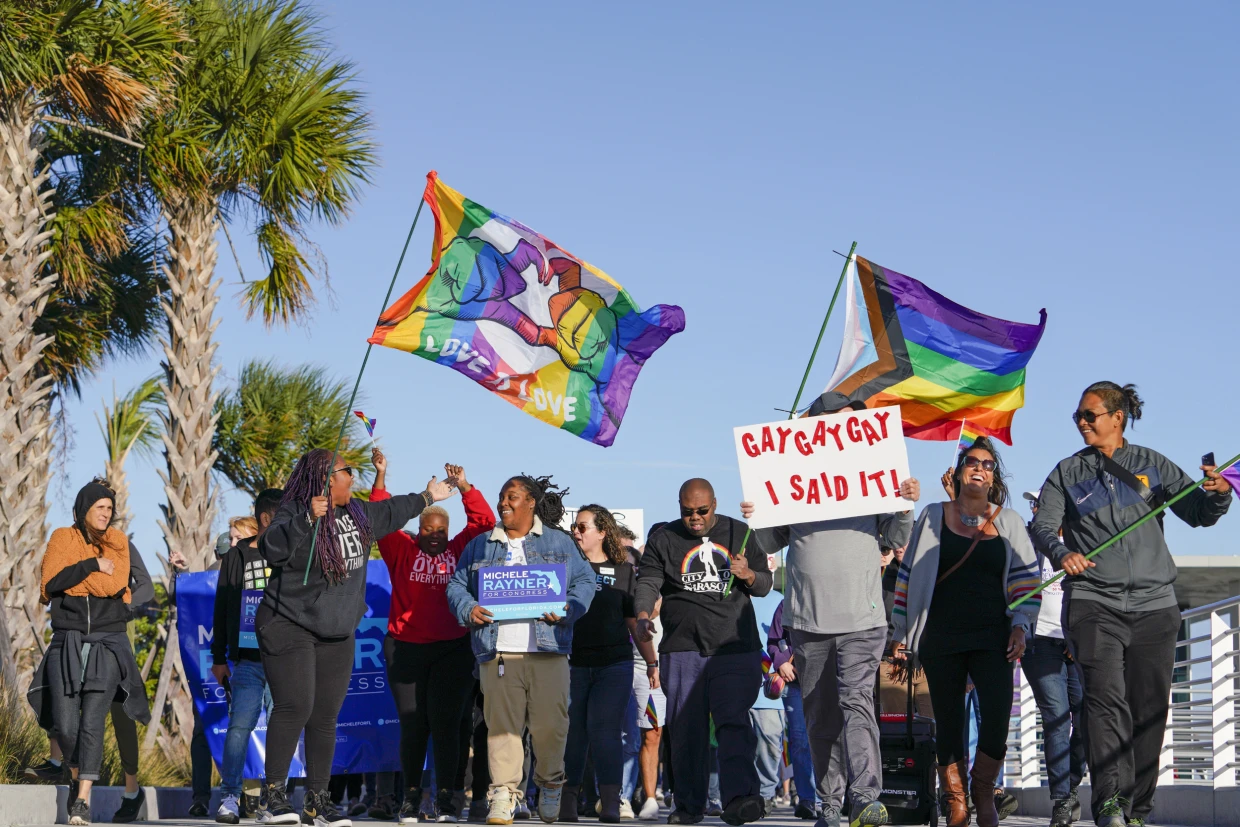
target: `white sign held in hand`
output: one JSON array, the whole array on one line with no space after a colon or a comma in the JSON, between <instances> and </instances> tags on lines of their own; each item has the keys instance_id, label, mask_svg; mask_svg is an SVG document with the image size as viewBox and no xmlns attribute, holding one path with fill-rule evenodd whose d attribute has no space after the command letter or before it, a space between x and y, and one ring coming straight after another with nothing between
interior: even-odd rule
<instances>
[{"instance_id":1,"label":"white sign held in hand","mask_svg":"<svg viewBox=\"0 0 1240 827\"><path fill-rule=\"evenodd\" d=\"M909 510L913 504L899 496L899 484L909 476L907 454L899 407L894 406L857 411L847 410L833 414L734 428L734 432L744 499L755 504L749 525L758 528Z\"/></svg>"}]
</instances>

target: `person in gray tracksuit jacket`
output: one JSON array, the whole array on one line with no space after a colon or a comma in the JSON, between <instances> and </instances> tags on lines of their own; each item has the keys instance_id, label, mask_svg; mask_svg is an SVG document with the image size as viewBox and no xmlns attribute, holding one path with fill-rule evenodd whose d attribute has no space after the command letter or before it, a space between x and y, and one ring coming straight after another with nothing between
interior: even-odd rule
<instances>
[{"instance_id":1,"label":"person in gray tracksuit jacket","mask_svg":"<svg viewBox=\"0 0 1240 827\"><path fill-rule=\"evenodd\" d=\"M1166 720L1180 614L1174 590L1177 571L1163 535L1160 519L1148 521L1090 561L1083 556L1193 484L1193 480L1173 462L1153 450L1129 443L1122 435L1129 421L1140 419L1143 404L1134 386L1101 381L1087 388L1072 416L1087 447L1059 463L1042 486L1038 512L1030 528L1036 546L1066 573L1063 627L1083 677L1088 760L1092 783L1092 810L1100 827L1120 827L1144 822L1151 811ZM1213 525L1230 506L1230 488L1212 466L1202 466L1210 480L1169 509L1192 527Z\"/></svg>"}]
</instances>

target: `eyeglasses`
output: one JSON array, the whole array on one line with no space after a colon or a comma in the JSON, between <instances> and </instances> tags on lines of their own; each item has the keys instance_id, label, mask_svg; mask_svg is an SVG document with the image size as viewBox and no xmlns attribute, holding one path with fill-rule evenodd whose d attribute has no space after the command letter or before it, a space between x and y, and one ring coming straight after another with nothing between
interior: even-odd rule
<instances>
[{"instance_id":1,"label":"eyeglasses","mask_svg":"<svg viewBox=\"0 0 1240 827\"><path fill-rule=\"evenodd\" d=\"M572 525L570 530L574 532L580 533L584 533L589 530L592 526L588 524L584 523L577 523Z\"/></svg>"},{"instance_id":2,"label":"eyeglasses","mask_svg":"<svg viewBox=\"0 0 1240 827\"><path fill-rule=\"evenodd\" d=\"M996 461L992 459L984 460L972 455L964 457L964 467L969 468L973 468L980 465L983 471L989 472L993 472L996 466Z\"/></svg>"},{"instance_id":3,"label":"eyeglasses","mask_svg":"<svg viewBox=\"0 0 1240 827\"><path fill-rule=\"evenodd\" d=\"M347 474L351 477L355 476L354 475L354 468L347 465L337 469L332 473L342 472Z\"/></svg>"},{"instance_id":4,"label":"eyeglasses","mask_svg":"<svg viewBox=\"0 0 1240 827\"><path fill-rule=\"evenodd\" d=\"M694 509L681 506L681 517L687 517L695 515L705 517L711 512L711 506L705 506Z\"/></svg>"},{"instance_id":5,"label":"eyeglasses","mask_svg":"<svg viewBox=\"0 0 1240 827\"><path fill-rule=\"evenodd\" d=\"M1075 424L1082 419L1088 424L1094 424L1099 416L1103 416L1115 413L1119 409L1113 410L1107 410L1102 413L1098 413L1093 410L1077 410L1072 413L1072 422Z\"/></svg>"}]
</instances>

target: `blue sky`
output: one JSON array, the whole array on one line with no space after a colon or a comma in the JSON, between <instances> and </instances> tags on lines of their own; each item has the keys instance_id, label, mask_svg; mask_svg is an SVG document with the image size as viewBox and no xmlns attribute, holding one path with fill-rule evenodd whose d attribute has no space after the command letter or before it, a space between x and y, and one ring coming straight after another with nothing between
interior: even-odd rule
<instances>
[{"instance_id":1,"label":"blue sky","mask_svg":"<svg viewBox=\"0 0 1240 827\"><path fill-rule=\"evenodd\" d=\"M347 224L311 230L330 262L331 279L309 323L286 330L246 322L235 299L240 279L221 237L219 359L227 383L250 356L319 364L352 383L429 169L470 198L520 220L611 274L643 305L680 304L688 324L646 365L615 446L603 450L528 417L456 373L394 350L374 349L361 402L391 460L390 488L416 491L448 461L462 464L492 502L502 481L516 472L549 473L571 488L570 503L645 508L647 522L674 517L679 483L698 474L715 482L722 510L734 514L740 493L731 428L774 419L790 405L842 263L836 254L857 239L859 253L981 312L1030 323L1046 307L1048 330L1028 369L1026 408L1016 414L1013 447L1004 453L1016 492L1039 485L1056 461L1081 447L1068 417L1085 385L1100 379L1137 383L1149 404L1132 437L1192 470L1209 449L1222 459L1240 451L1233 413L1240 405L1230 318L1240 300L1235 277L1240 162L1234 85L1240 64L1231 36L1240 20L1234 5L1084 4L531 4L517 16L496 5L338 1L318 4L341 54L354 62L374 117L381 164ZM114 385L123 391L158 369L157 350L144 359L113 363L68 406L77 443L67 472L72 490L102 468L102 443L93 416ZM153 467L137 458L130 463L136 543L150 561L165 549L156 522L163 493ZM1167 534L1175 554L1240 553L1240 514L1193 533L1170 519ZM910 462L928 498L939 498L936 479L952 458L952 444L909 441ZM411 287L427 268L432 223L424 212L395 295ZM833 319L809 381L806 400L830 377L843 316ZM233 229L247 276L261 270L246 228ZM227 490L225 515L248 513L246 497ZM73 491L53 505L53 523L65 524Z\"/></svg>"}]
</instances>

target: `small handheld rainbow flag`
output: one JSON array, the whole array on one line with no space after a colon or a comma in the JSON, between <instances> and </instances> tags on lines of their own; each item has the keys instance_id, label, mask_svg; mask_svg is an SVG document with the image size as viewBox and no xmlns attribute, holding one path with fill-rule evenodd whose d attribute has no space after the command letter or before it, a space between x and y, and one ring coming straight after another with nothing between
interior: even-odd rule
<instances>
[{"instance_id":1,"label":"small handheld rainbow flag","mask_svg":"<svg viewBox=\"0 0 1240 827\"><path fill-rule=\"evenodd\" d=\"M791 764L789 745L789 741L785 734L782 740L782 759L783 767L788 768Z\"/></svg>"},{"instance_id":2,"label":"small handheld rainbow flag","mask_svg":"<svg viewBox=\"0 0 1240 827\"><path fill-rule=\"evenodd\" d=\"M969 425L968 421L964 419L961 423L958 445L956 455L957 461L960 455L970 449L976 441L982 435L979 430Z\"/></svg>"},{"instance_id":3,"label":"small handheld rainbow flag","mask_svg":"<svg viewBox=\"0 0 1240 827\"><path fill-rule=\"evenodd\" d=\"M361 410L354 411L355 415L362 419L369 436L373 439L374 433L374 428L377 422L377 419L367 418Z\"/></svg>"},{"instance_id":4,"label":"small handheld rainbow flag","mask_svg":"<svg viewBox=\"0 0 1240 827\"><path fill-rule=\"evenodd\" d=\"M658 727L659 723L657 709L654 703L653 696L649 696L645 710L645 714L652 727Z\"/></svg>"},{"instance_id":5,"label":"small handheld rainbow flag","mask_svg":"<svg viewBox=\"0 0 1240 827\"><path fill-rule=\"evenodd\" d=\"M761 651L761 668L764 676L769 675L773 666L773 662L770 656L766 650Z\"/></svg>"},{"instance_id":6,"label":"small handheld rainbow flag","mask_svg":"<svg viewBox=\"0 0 1240 827\"><path fill-rule=\"evenodd\" d=\"M1228 481L1232 488L1233 493L1240 498L1240 466L1231 466L1221 472L1221 476Z\"/></svg>"}]
</instances>

